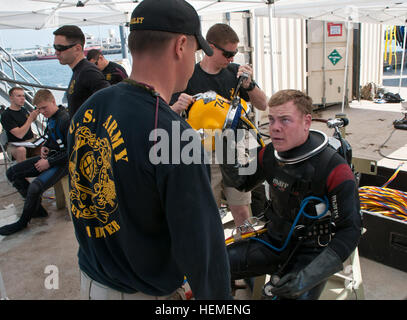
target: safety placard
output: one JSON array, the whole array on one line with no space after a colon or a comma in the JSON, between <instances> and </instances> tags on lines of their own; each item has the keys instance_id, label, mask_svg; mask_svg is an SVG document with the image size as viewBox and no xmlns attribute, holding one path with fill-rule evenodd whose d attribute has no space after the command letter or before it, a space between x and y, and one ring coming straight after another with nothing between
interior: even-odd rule
<instances>
[{"instance_id":1,"label":"safety placard","mask_svg":"<svg viewBox=\"0 0 407 320\"><path fill-rule=\"evenodd\" d=\"M342 58L342 56L340 55L336 49L335 49L328 55L328 59L333 63L331 64L336 65Z\"/></svg>"},{"instance_id":2,"label":"safety placard","mask_svg":"<svg viewBox=\"0 0 407 320\"><path fill-rule=\"evenodd\" d=\"M329 22L328 24L327 22L328 33L328 37L338 37L342 36L342 24L340 23L335 23Z\"/></svg>"}]
</instances>

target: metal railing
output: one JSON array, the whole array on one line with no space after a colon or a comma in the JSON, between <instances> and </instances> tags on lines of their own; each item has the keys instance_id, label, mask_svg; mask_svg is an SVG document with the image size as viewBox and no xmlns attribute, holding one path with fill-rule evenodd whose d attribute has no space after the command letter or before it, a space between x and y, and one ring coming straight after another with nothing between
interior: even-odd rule
<instances>
[{"instance_id":1,"label":"metal railing","mask_svg":"<svg viewBox=\"0 0 407 320\"><path fill-rule=\"evenodd\" d=\"M11 54L0 46L0 94L5 100L9 102L9 97L8 93L11 88L17 86L23 88L26 96L25 106L29 112L35 109L35 107L32 103L35 94L40 88L44 88L54 90L66 91L66 88L55 87L43 85L40 81ZM35 132L40 136L43 132L42 125L45 119L42 115L40 115L35 122Z\"/></svg>"},{"instance_id":2,"label":"metal railing","mask_svg":"<svg viewBox=\"0 0 407 320\"><path fill-rule=\"evenodd\" d=\"M0 75L2 78L2 82L4 89L6 93L13 87L7 80L15 80L13 81L23 80L20 84L25 91L27 96L31 101L27 101L27 105L33 109L34 109L34 105L30 104L37 89L33 86L29 86L21 84L24 83L31 83L41 85L41 82L32 74L12 55L4 49L5 48L0 47ZM4 68L8 66L8 70Z\"/></svg>"}]
</instances>

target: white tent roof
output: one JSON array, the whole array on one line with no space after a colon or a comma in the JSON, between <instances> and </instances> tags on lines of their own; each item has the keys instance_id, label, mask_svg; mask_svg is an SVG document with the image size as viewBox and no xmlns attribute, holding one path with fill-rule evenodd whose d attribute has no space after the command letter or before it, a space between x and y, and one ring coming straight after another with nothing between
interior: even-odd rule
<instances>
[{"instance_id":1,"label":"white tent roof","mask_svg":"<svg viewBox=\"0 0 407 320\"><path fill-rule=\"evenodd\" d=\"M407 18L407 0L313 0L281 0L275 2L274 9L274 17L281 17L320 20L337 21L345 21L350 20L354 22L358 22L393 25L404 25ZM268 16L268 12L267 8L255 10L256 14L262 16Z\"/></svg>"},{"instance_id":2,"label":"white tent roof","mask_svg":"<svg viewBox=\"0 0 407 320\"><path fill-rule=\"evenodd\" d=\"M0 14L0 29L40 29L57 27L65 24L86 25L105 25L122 24L128 22L131 14L134 9L141 1L118 0L19 0L0 0L1 9ZM192 0L190 2L195 8L200 15L215 13L249 10L265 6L265 0ZM80 1L85 6L76 6Z\"/></svg>"},{"instance_id":3,"label":"white tent roof","mask_svg":"<svg viewBox=\"0 0 407 320\"><path fill-rule=\"evenodd\" d=\"M0 29L37 29L54 28L65 24L88 25L103 25L122 24L128 22L132 11L142 0L40 0L0 0ZM273 6L275 17L291 17L305 19L344 21L351 17L354 22L362 22L404 25L407 15L407 0L276 0ZM216 13L258 9L255 14L262 15L268 15L267 4L274 0L186 0L194 6L200 15L204 15ZM76 6L81 2L84 6Z\"/></svg>"}]
</instances>

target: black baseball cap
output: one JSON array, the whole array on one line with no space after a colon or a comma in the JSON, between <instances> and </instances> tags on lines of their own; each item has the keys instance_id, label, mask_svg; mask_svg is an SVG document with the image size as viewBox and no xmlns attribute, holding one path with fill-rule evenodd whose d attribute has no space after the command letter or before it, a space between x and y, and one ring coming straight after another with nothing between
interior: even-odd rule
<instances>
[{"instance_id":1,"label":"black baseball cap","mask_svg":"<svg viewBox=\"0 0 407 320\"><path fill-rule=\"evenodd\" d=\"M192 35L196 37L200 49L204 51L206 55L211 56L213 52L207 41L203 38L201 31L201 26L199 17L194 7L184 0L143 0L132 12L130 24L130 31L141 30L151 30L162 31Z\"/></svg>"}]
</instances>

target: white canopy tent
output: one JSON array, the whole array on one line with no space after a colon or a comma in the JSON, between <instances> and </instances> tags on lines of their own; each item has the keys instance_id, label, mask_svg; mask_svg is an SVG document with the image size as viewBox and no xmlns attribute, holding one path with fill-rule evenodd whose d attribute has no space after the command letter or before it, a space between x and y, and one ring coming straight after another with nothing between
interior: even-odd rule
<instances>
[{"instance_id":1,"label":"white canopy tent","mask_svg":"<svg viewBox=\"0 0 407 320\"><path fill-rule=\"evenodd\" d=\"M204 15L213 13L260 9L255 11L257 15L269 15L272 8L274 17L287 17L304 19L325 20L346 21L350 18L355 22L376 23L394 25L404 25L407 17L407 0L401 0L268 0L186 0L193 5L200 15ZM98 25L123 24L128 22L132 11L142 0L23 0L0 0L1 9L0 14L0 29L40 29L57 27L64 24L89 25Z\"/></svg>"},{"instance_id":2,"label":"white canopy tent","mask_svg":"<svg viewBox=\"0 0 407 320\"><path fill-rule=\"evenodd\" d=\"M35 29L54 28L66 24L73 24L82 26L89 25L101 25L124 24L130 20L130 16L135 7L143 1L115 0L21 0L16 1L0 0L1 7L0 16L0 29L18 29L22 28L31 29ZM264 6L269 1L265 0L194 0L188 1L192 4L200 15L223 12L229 12L245 10L250 10Z\"/></svg>"},{"instance_id":3,"label":"white canopy tent","mask_svg":"<svg viewBox=\"0 0 407 320\"><path fill-rule=\"evenodd\" d=\"M274 16L279 17L285 17L305 19L336 21L346 21L350 20L354 22L396 25L404 25L407 17L407 1L405 0L313 0L281 0L275 2L274 11ZM268 15L267 9L262 9L256 10L256 14L261 15Z\"/></svg>"},{"instance_id":4,"label":"white canopy tent","mask_svg":"<svg viewBox=\"0 0 407 320\"><path fill-rule=\"evenodd\" d=\"M255 13L255 16L269 16L269 34L273 39L272 20L276 17L286 17L304 19L339 21L347 21L349 26L352 22L359 22L398 25L404 25L407 18L407 0L276 0L186 0L194 6L200 16L204 16L216 13L249 10ZM125 25L130 19L131 12L143 0L26 0L0 0L1 9L0 14L0 29L38 29L54 28L66 24L73 24L81 26L92 25ZM271 67L273 71L273 58L271 54Z\"/></svg>"}]
</instances>

